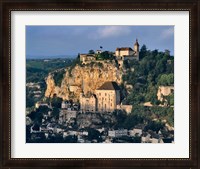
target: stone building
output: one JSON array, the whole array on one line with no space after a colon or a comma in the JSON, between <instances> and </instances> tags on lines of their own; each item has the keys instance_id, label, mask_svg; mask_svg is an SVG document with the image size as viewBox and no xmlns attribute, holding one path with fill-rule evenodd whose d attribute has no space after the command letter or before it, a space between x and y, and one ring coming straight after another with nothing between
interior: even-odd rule
<instances>
[{"instance_id":1,"label":"stone building","mask_svg":"<svg viewBox=\"0 0 200 169\"><path fill-rule=\"evenodd\" d=\"M77 114L77 111L68 109L62 109L60 112L59 116L59 120L62 122L64 122L68 121L73 118L76 118Z\"/></svg>"},{"instance_id":2,"label":"stone building","mask_svg":"<svg viewBox=\"0 0 200 169\"><path fill-rule=\"evenodd\" d=\"M79 99L80 103L80 110L84 112L88 111L91 112L95 112L97 109L97 99L95 95L93 94L88 95L84 95L84 93L81 93L80 96L80 101Z\"/></svg>"},{"instance_id":3,"label":"stone building","mask_svg":"<svg viewBox=\"0 0 200 169\"><path fill-rule=\"evenodd\" d=\"M120 130L109 130L108 132L108 136L112 138L126 136L128 135L128 130L126 129L122 129Z\"/></svg>"},{"instance_id":4,"label":"stone building","mask_svg":"<svg viewBox=\"0 0 200 169\"><path fill-rule=\"evenodd\" d=\"M118 104L120 104L120 89L116 82L105 82L102 86L95 90L95 92L97 99L97 109L99 112L103 112L105 111L110 112L114 111L117 107Z\"/></svg>"},{"instance_id":5,"label":"stone building","mask_svg":"<svg viewBox=\"0 0 200 169\"><path fill-rule=\"evenodd\" d=\"M84 95L82 92L80 95L80 110L83 112L88 112L86 111L93 112L97 112L95 111L104 112L111 112L117 109L117 105L120 104L120 89L116 82L105 82L102 86L95 90L95 94L90 94Z\"/></svg>"},{"instance_id":6,"label":"stone building","mask_svg":"<svg viewBox=\"0 0 200 169\"><path fill-rule=\"evenodd\" d=\"M96 59L95 54L80 54L80 61L84 64L91 63L89 62L96 61Z\"/></svg>"},{"instance_id":7,"label":"stone building","mask_svg":"<svg viewBox=\"0 0 200 169\"><path fill-rule=\"evenodd\" d=\"M125 47L117 48L115 52L115 55L117 60L132 60L134 59L139 60L139 44L137 38L136 41L134 45L133 49L129 47Z\"/></svg>"}]
</instances>

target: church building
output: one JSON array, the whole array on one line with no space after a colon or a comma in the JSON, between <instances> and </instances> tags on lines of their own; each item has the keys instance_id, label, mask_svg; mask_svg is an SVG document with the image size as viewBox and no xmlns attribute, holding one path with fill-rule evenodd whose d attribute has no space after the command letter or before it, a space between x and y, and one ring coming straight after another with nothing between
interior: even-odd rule
<instances>
[{"instance_id":1,"label":"church building","mask_svg":"<svg viewBox=\"0 0 200 169\"><path fill-rule=\"evenodd\" d=\"M117 60L132 60L134 59L139 60L139 44L137 38L136 41L134 45L133 49L129 47L125 47L117 48L115 52L115 55Z\"/></svg>"}]
</instances>

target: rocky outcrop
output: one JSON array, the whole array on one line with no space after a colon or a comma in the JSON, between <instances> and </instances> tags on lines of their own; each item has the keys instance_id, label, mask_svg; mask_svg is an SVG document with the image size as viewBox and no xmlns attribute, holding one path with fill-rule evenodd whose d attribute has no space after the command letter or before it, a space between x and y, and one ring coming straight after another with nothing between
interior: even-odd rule
<instances>
[{"instance_id":1,"label":"rocky outcrop","mask_svg":"<svg viewBox=\"0 0 200 169\"><path fill-rule=\"evenodd\" d=\"M172 92L173 94L174 88L173 86L159 86L157 94L157 99L161 101L163 101L163 96L167 96L171 94Z\"/></svg>"},{"instance_id":2,"label":"rocky outcrop","mask_svg":"<svg viewBox=\"0 0 200 169\"><path fill-rule=\"evenodd\" d=\"M71 100L77 101L79 98L81 91L83 90L85 95L89 92L94 93L95 89L96 89L101 86L104 82L109 81L114 81L118 83L118 84L122 83L122 74L123 74L122 70L118 68L114 62L106 62L100 63L96 62L98 63L93 63L85 65L76 65L71 71L69 67L67 68L63 79L60 87L55 85L54 78L53 80L53 75L51 72L49 75L46 79L47 88L45 94L46 97L53 97L54 93L58 97L62 98L65 100L73 99Z\"/></svg>"}]
</instances>

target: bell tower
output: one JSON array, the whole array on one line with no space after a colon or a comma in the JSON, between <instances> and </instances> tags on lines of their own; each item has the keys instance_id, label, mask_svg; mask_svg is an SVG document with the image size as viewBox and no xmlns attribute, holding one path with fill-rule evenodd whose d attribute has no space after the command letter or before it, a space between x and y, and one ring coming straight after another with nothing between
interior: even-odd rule
<instances>
[{"instance_id":1,"label":"bell tower","mask_svg":"<svg viewBox=\"0 0 200 169\"><path fill-rule=\"evenodd\" d=\"M136 39L136 41L134 45L134 50L135 52L139 52L139 46L138 39Z\"/></svg>"},{"instance_id":2,"label":"bell tower","mask_svg":"<svg viewBox=\"0 0 200 169\"><path fill-rule=\"evenodd\" d=\"M134 45L134 52L135 58L136 56L138 61L139 59L139 46L138 39L136 39L136 41Z\"/></svg>"}]
</instances>

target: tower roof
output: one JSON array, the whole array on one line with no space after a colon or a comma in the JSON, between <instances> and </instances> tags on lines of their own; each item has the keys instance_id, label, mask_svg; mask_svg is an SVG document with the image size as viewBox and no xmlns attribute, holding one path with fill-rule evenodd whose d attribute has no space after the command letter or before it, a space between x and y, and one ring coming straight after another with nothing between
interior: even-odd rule
<instances>
[{"instance_id":1,"label":"tower roof","mask_svg":"<svg viewBox=\"0 0 200 169\"><path fill-rule=\"evenodd\" d=\"M136 39L136 41L134 45L135 45L139 46L138 39Z\"/></svg>"},{"instance_id":2,"label":"tower roof","mask_svg":"<svg viewBox=\"0 0 200 169\"><path fill-rule=\"evenodd\" d=\"M96 90L120 90L120 89L117 83L112 81L110 82L106 82L101 86Z\"/></svg>"}]
</instances>

